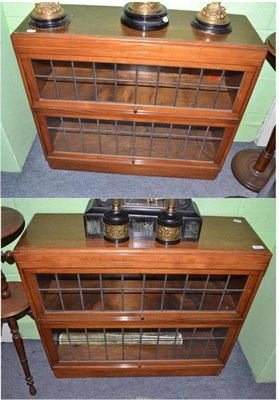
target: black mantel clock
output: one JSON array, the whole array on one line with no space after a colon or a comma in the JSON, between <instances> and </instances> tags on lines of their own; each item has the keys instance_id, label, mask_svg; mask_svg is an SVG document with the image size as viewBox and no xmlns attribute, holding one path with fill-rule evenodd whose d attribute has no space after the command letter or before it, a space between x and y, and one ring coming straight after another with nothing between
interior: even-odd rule
<instances>
[{"instance_id":1,"label":"black mantel clock","mask_svg":"<svg viewBox=\"0 0 279 400\"><path fill-rule=\"evenodd\" d=\"M121 199L121 210L128 214L129 220L129 238L157 240L161 243L172 244L172 240L159 235L159 241L157 236L158 221L160 226L165 223L168 228L168 220L162 218L162 213L167 212L169 208L169 204L171 200L158 198L154 199ZM175 243L179 241L190 241L195 242L199 240L200 233L202 225L202 218L195 202L190 199L176 199L172 202L175 209L171 208L178 222L181 218L181 232L180 237L176 237ZM100 238L106 236L105 231L107 220L104 216L113 208L113 199L91 199L86 208L84 215L84 221L85 233L87 238Z\"/></svg>"}]
</instances>

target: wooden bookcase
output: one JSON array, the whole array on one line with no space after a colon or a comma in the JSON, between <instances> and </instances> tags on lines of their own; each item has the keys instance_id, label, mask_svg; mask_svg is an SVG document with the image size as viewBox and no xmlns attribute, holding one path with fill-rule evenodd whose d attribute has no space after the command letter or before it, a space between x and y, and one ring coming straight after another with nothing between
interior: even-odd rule
<instances>
[{"instance_id":1,"label":"wooden bookcase","mask_svg":"<svg viewBox=\"0 0 279 400\"><path fill-rule=\"evenodd\" d=\"M169 10L169 26L161 30L143 33L123 26L120 21L122 9L118 7L102 7L69 5L64 8L71 17L71 22L67 29L50 31L30 31L27 18L11 36L26 91L47 161L52 168L80 170L113 173L150 175L190 178L215 179L223 165L254 87L266 54L266 48L246 17L237 15L229 15L234 30L228 35L209 35L192 28L190 24L197 12Z\"/></svg>"},{"instance_id":2,"label":"wooden bookcase","mask_svg":"<svg viewBox=\"0 0 279 400\"><path fill-rule=\"evenodd\" d=\"M152 240L138 240L131 237L129 241L118 245L107 242L102 239L85 239L82 214L37 214L33 218L17 245L13 253L50 365L56 377L143 376L178 375L215 375L221 372L230 354L272 255L244 218L220 217L204 217L203 226L199 242L184 242L171 246L162 245Z\"/></svg>"}]
</instances>

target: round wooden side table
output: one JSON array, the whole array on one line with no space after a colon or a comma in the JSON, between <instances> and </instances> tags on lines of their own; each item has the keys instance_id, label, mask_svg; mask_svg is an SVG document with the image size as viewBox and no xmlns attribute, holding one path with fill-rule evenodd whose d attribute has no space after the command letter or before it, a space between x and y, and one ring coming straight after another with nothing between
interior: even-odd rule
<instances>
[{"instance_id":1,"label":"round wooden side table","mask_svg":"<svg viewBox=\"0 0 279 400\"><path fill-rule=\"evenodd\" d=\"M29 391L32 396L36 395L36 389L34 386L34 381L30 371L24 347L23 341L20 334L17 320L30 313L30 308L21 282L7 282L4 274L1 270L1 296L2 300L1 315L1 323L7 323L11 332L13 341L22 366L27 384L29 387ZM21 234L25 225L24 219L21 213L9 207L1 207L1 247L7 246ZM11 251L6 251L5 253L1 253L1 261L13 264L14 262L13 256Z\"/></svg>"},{"instance_id":2,"label":"round wooden side table","mask_svg":"<svg viewBox=\"0 0 279 400\"><path fill-rule=\"evenodd\" d=\"M276 127L274 127L267 145L263 150L253 149L242 150L235 154L232 160L231 168L234 175L240 184L253 191L258 193L266 184L275 171L275 160L274 156L276 143ZM266 58L275 71L276 69L276 34L274 33L267 38L265 43L268 51L267 57Z\"/></svg>"}]
</instances>

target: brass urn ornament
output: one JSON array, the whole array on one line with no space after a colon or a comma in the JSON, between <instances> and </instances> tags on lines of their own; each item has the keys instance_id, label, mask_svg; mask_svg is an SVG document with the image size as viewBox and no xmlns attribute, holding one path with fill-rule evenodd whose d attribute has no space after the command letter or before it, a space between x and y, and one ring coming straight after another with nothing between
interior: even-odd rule
<instances>
[{"instance_id":1,"label":"brass urn ornament","mask_svg":"<svg viewBox=\"0 0 279 400\"><path fill-rule=\"evenodd\" d=\"M61 5L57 2L42 2L38 3L35 3L35 7L31 13L29 23L30 27L41 30L55 29L61 28L66 26L70 23L70 19Z\"/></svg>"},{"instance_id":2,"label":"brass urn ornament","mask_svg":"<svg viewBox=\"0 0 279 400\"><path fill-rule=\"evenodd\" d=\"M160 2L131 2L129 8L131 9L130 10L137 14L144 15L155 15L162 11L162 4L161 6Z\"/></svg>"},{"instance_id":3,"label":"brass urn ornament","mask_svg":"<svg viewBox=\"0 0 279 400\"><path fill-rule=\"evenodd\" d=\"M221 6L221 2L212 2L202 9L196 16L192 22L192 26L197 29L204 31L208 33L219 34L224 34L228 33L232 31L232 27L229 19L226 13L225 7Z\"/></svg>"},{"instance_id":4,"label":"brass urn ornament","mask_svg":"<svg viewBox=\"0 0 279 400\"><path fill-rule=\"evenodd\" d=\"M121 16L121 20L122 24L130 28L143 31L149 31L158 30L164 28L168 25L169 21L167 14L168 14L167 8L159 2L130 2L125 5Z\"/></svg>"},{"instance_id":5,"label":"brass urn ornament","mask_svg":"<svg viewBox=\"0 0 279 400\"><path fill-rule=\"evenodd\" d=\"M181 230L183 222L183 218L180 212L176 212L175 199L169 199L167 209L161 212L158 216L157 222L157 226L156 241L162 244L176 244L181 241Z\"/></svg>"},{"instance_id":6,"label":"brass urn ornament","mask_svg":"<svg viewBox=\"0 0 279 400\"><path fill-rule=\"evenodd\" d=\"M120 199L113 199L112 204L112 208L105 212L103 219L104 225L104 239L110 242L117 243L121 243L127 241L129 238L129 229L128 231L129 218L128 213L122 209Z\"/></svg>"}]
</instances>

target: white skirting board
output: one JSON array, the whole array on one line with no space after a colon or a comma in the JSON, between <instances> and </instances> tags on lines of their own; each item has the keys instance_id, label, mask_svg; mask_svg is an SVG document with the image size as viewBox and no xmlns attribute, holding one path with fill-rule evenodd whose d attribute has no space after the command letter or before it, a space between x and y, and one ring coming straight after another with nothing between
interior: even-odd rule
<instances>
[{"instance_id":1,"label":"white skirting board","mask_svg":"<svg viewBox=\"0 0 279 400\"><path fill-rule=\"evenodd\" d=\"M273 129L276 123L276 98L274 98L273 102L268 112L262 125L259 130L255 140L256 145L261 147L265 147L267 144L271 135Z\"/></svg>"}]
</instances>

